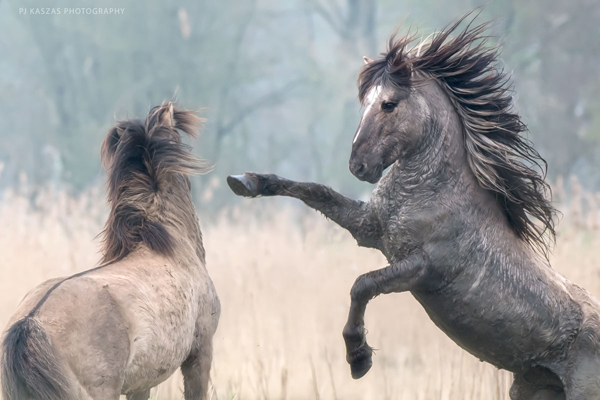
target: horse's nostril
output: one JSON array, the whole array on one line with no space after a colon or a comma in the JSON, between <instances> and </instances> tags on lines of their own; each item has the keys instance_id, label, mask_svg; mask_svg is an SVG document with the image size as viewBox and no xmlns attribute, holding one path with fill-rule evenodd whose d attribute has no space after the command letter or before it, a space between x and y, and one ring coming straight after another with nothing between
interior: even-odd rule
<instances>
[{"instance_id":1,"label":"horse's nostril","mask_svg":"<svg viewBox=\"0 0 600 400\"><path fill-rule=\"evenodd\" d=\"M366 168L366 164L360 163L356 168L356 172L357 174L361 174L365 172Z\"/></svg>"}]
</instances>

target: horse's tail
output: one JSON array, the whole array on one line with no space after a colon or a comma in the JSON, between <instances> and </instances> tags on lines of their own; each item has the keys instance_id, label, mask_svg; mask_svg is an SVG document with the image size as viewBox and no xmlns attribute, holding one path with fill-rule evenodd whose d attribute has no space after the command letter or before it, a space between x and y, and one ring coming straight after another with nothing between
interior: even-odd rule
<instances>
[{"instance_id":1,"label":"horse's tail","mask_svg":"<svg viewBox=\"0 0 600 400\"><path fill-rule=\"evenodd\" d=\"M103 263L122 258L142 243L159 254L170 256L174 254L175 241L162 223L167 204L175 199L185 204L183 197L189 195L189 182L187 175L202 169L200 159L191 154L189 146L182 143L181 134L177 131L182 131L191 137L195 137L202 119L198 118L193 111L175 109L171 102L152 109L145 120L130 120L120 121L109 132L102 146L102 159L108 174L108 199L111 206L111 211L103 233L104 255ZM190 198L189 205L193 206Z\"/></svg>"},{"instance_id":2,"label":"horse's tail","mask_svg":"<svg viewBox=\"0 0 600 400\"><path fill-rule=\"evenodd\" d=\"M3 341L0 370L1 374L2 394L4 400L23 400L27 399L44 400L68 400L74 398L69 388L69 384L64 372L64 368L51 344L48 334L33 316L27 316L11 326L8 330Z\"/></svg>"}]
</instances>

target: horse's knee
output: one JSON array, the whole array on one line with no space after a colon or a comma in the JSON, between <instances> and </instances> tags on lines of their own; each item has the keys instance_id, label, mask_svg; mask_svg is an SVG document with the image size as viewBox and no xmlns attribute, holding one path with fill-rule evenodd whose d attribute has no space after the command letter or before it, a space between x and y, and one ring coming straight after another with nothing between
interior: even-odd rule
<instances>
[{"instance_id":1,"label":"horse's knee","mask_svg":"<svg viewBox=\"0 0 600 400\"><path fill-rule=\"evenodd\" d=\"M370 277L368 273L359 276L355 281L351 289L350 293L351 301L356 302L362 303L367 301L371 299L377 295L377 286L375 282Z\"/></svg>"}]
</instances>

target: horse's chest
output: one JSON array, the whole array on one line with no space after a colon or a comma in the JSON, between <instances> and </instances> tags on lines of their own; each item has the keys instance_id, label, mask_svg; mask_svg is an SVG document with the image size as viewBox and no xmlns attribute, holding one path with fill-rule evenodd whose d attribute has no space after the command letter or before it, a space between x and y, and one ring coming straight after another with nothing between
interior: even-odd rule
<instances>
[{"instance_id":1,"label":"horse's chest","mask_svg":"<svg viewBox=\"0 0 600 400\"><path fill-rule=\"evenodd\" d=\"M401 218L391 217L387 222L383 229L382 246L382 251L389 260L395 260L400 258L405 253L401 250L404 248L405 240L410 234L408 229L406 229L406 225Z\"/></svg>"},{"instance_id":2,"label":"horse's chest","mask_svg":"<svg viewBox=\"0 0 600 400\"><path fill-rule=\"evenodd\" d=\"M424 230L420 222L420 213L410 211L410 210L398 208L396 204L383 198L381 198L374 202L377 217L382 228L381 249L385 256L391 261L401 258L407 250L419 244Z\"/></svg>"}]
</instances>

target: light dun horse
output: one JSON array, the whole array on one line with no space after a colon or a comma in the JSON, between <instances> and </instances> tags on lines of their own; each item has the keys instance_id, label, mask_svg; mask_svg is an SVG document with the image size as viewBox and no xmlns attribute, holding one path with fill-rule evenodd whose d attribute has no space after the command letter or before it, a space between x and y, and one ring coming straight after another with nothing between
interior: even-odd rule
<instances>
[{"instance_id":1,"label":"light dun horse","mask_svg":"<svg viewBox=\"0 0 600 400\"><path fill-rule=\"evenodd\" d=\"M485 46L485 25L458 30L461 21L434 35L430 41L411 47L412 37L391 38L388 51L376 60L368 60L359 76L359 98L365 108L352 145L349 170L359 179L378 184L369 203L350 199L320 184L295 182L269 174L248 174L228 177L228 183L236 194L250 197L280 195L298 198L348 230L361 246L380 249L390 263L387 267L359 276L351 290L350 312L343 334L353 377L360 378L371 368L372 350L367 343L364 316L368 301L381 294L410 291L426 310L433 322L460 346L482 360L515 373L510 395L513 400L554 399L583 400L600 399L600 303L584 290L552 270L542 255L547 252L544 232L554 235L553 209L545 196L547 185L531 165L545 162L520 134L526 128L513 110L507 75L497 69L497 49ZM382 171L391 166L390 170L382 179ZM539 226L528 217L538 218Z\"/></svg>"},{"instance_id":2,"label":"light dun horse","mask_svg":"<svg viewBox=\"0 0 600 400\"><path fill-rule=\"evenodd\" d=\"M206 399L212 355L212 340L220 314L220 304L214 287L205 267L205 255L201 233L191 198L189 174L200 169L198 161L181 141L180 130L193 137L201 120L189 111L176 110L170 103L152 110L146 120L121 121L109 131L102 148L102 157L108 173L108 198L111 210L104 232L104 257L102 266L69 277L49 280L32 290L21 303L4 336L2 352L2 391L5 400L117 400L122 393L130 400L147 400L151 388L164 381L179 367L184 375L185 400Z\"/></svg>"}]
</instances>

